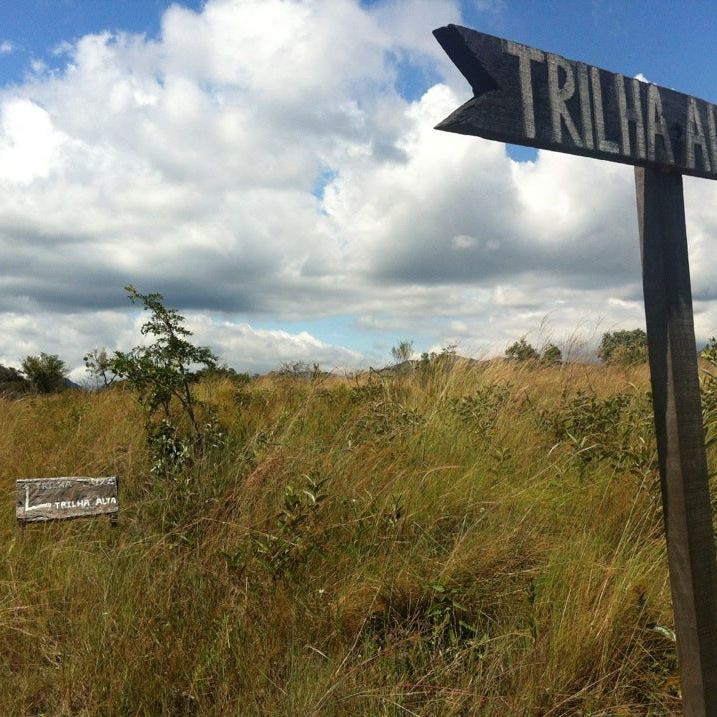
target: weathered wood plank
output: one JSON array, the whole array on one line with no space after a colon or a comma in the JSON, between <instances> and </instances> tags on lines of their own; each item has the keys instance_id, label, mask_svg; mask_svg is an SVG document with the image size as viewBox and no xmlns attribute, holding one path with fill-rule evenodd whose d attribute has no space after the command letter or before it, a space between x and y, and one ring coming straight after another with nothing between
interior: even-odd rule
<instances>
[{"instance_id":1,"label":"weathered wood plank","mask_svg":"<svg viewBox=\"0 0 717 717\"><path fill-rule=\"evenodd\" d=\"M115 518L119 510L118 480L116 476L94 478L90 477L68 477L41 479L21 479L16 481L16 517L19 523L39 522L61 519L107 515Z\"/></svg>"},{"instance_id":2,"label":"weathered wood plank","mask_svg":"<svg viewBox=\"0 0 717 717\"><path fill-rule=\"evenodd\" d=\"M471 85L475 96L437 125L437 129L641 166L675 168L681 173L717 179L717 129L716 108L709 102L629 77L460 26L450 25L434 30L435 37Z\"/></svg>"},{"instance_id":3,"label":"weathered wood plank","mask_svg":"<svg viewBox=\"0 0 717 717\"><path fill-rule=\"evenodd\" d=\"M680 173L637 168L635 172L643 270L643 282L652 388L670 576L685 714L689 716L717 716L717 573L700 396L693 318L682 181Z\"/></svg>"}]
</instances>

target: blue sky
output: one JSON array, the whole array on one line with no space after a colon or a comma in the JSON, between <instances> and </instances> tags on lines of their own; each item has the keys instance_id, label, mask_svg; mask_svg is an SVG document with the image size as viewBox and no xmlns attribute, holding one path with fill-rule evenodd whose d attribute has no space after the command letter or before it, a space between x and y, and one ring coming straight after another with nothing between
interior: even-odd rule
<instances>
[{"instance_id":1,"label":"blue sky","mask_svg":"<svg viewBox=\"0 0 717 717\"><path fill-rule=\"evenodd\" d=\"M710 52L717 23L717 5L707 2L681 2L658 0L636 3L613 0L488 0L481 2L462 0L461 5L466 26L628 74L642 73L655 82L714 100L715 65ZM59 63L52 51L61 43L74 40L86 34L105 31L134 32L158 37L162 13L173 3L201 12L204 0L184 0L174 3L167 0L5 0L0 6L0 36L14 45L17 51L0 58L0 82L4 84L21 80L31 59L40 59L52 65ZM402 81L405 94L413 97L436 79L406 64ZM362 4L367 7L380 6L384 0L365 0Z\"/></svg>"},{"instance_id":2,"label":"blue sky","mask_svg":"<svg viewBox=\"0 0 717 717\"><path fill-rule=\"evenodd\" d=\"M95 347L125 348L137 341L137 315L129 308L121 286L131 281L142 290L159 290L188 316L200 342L211 344L231 364L246 370L267 370L286 360L320 360L326 367L380 364L400 338L413 339L418 352L456 343L465 355L492 355L523 334L532 342L591 347L605 330L643 325L631 168L435 132L431 127L468 97L470 89L431 36L431 30L450 21L667 86L715 101L717 69L711 42L717 22L717 5L707 3L507 0L200 0L6 0L0 7L0 249L6 259L0 273L0 363L15 364L28 352L58 353L80 372L82 354ZM712 236L717 230L717 202L711 181L687 180L686 194L698 340L717 333Z\"/></svg>"}]
</instances>

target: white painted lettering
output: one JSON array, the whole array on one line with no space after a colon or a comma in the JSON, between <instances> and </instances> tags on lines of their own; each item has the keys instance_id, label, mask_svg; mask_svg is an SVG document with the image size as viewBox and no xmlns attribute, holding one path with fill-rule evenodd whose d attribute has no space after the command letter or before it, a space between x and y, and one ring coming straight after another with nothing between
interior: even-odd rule
<instances>
[{"instance_id":1,"label":"white painted lettering","mask_svg":"<svg viewBox=\"0 0 717 717\"><path fill-rule=\"evenodd\" d=\"M525 46L508 40L504 45L504 52L519 58L519 72L523 110L523 122L525 135L529 138L535 138L536 132L532 82L530 61L544 63L544 53L539 50Z\"/></svg>"},{"instance_id":2,"label":"white painted lettering","mask_svg":"<svg viewBox=\"0 0 717 717\"><path fill-rule=\"evenodd\" d=\"M575 94L575 80L572 67L568 61L549 52L547 56L548 70L548 90L550 102L552 125L552 140L557 143L562 143L562 119L574 144L578 147L583 147L582 140L565 103ZM564 71L565 83L561 86L559 82L559 69Z\"/></svg>"},{"instance_id":3,"label":"white painted lettering","mask_svg":"<svg viewBox=\"0 0 717 717\"><path fill-rule=\"evenodd\" d=\"M644 159L646 155L644 126L641 99L641 83L637 78L632 78L632 112L628 111L628 118L635 123L636 147L637 157Z\"/></svg>"},{"instance_id":4,"label":"white painted lettering","mask_svg":"<svg viewBox=\"0 0 717 717\"><path fill-rule=\"evenodd\" d=\"M592 115L589 86L589 79L586 65L582 63L577 63L577 68L578 88L580 100L583 135L583 142L585 147L592 149L594 146L592 120Z\"/></svg>"},{"instance_id":5,"label":"white painted lettering","mask_svg":"<svg viewBox=\"0 0 717 717\"><path fill-rule=\"evenodd\" d=\"M619 73L614 75L614 81L615 89L618 105L618 111L620 124L621 138L621 153L626 156L630 156L630 143L626 95L624 81L624 77Z\"/></svg>"},{"instance_id":6,"label":"white painted lettering","mask_svg":"<svg viewBox=\"0 0 717 717\"><path fill-rule=\"evenodd\" d=\"M636 153L639 158L645 158L645 143L639 79L633 79L631 88L632 100L631 106L628 105L624 78L621 74L616 74L614 79L617 99L621 134L621 153L627 156L631 155L629 127L629 122L633 122L635 126Z\"/></svg>"},{"instance_id":7,"label":"white painted lettering","mask_svg":"<svg viewBox=\"0 0 717 717\"><path fill-rule=\"evenodd\" d=\"M715 120L714 110L715 110L714 106L710 104L706 104L707 117L708 121L708 130L711 152L712 166L717 168L717 126Z\"/></svg>"},{"instance_id":8,"label":"white painted lettering","mask_svg":"<svg viewBox=\"0 0 717 717\"><path fill-rule=\"evenodd\" d=\"M696 168L696 158L695 147L700 146L702 163L704 171L711 172L711 166L707 143L700 114L695 97L688 97L687 116L686 122L687 128L686 151L686 155L685 159L687 167L692 169Z\"/></svg>"},{"instance_id":9,"label":"white painted lettering","mask_svg":"<svg viewBox=\"0 0 717 717\"><path fill-rule=\"evenodd\" d=\"M648 98L647 137L647 147L648 159L655 162L656 156L656 135L660 135L663 139L665 154L665 161L673 165L674 161L672 148L667 126L667 122L664 116L661 97L657 86L651 83L648 88Z\"/></svg>"},{"instance_id":10,"label":"white painted lettering","mask_svg":"<svg viewBox=\"0 0 717 717\"><path fill-rule=\"evenodd\" d=\"M595 131L597 146L599 150L615 154L619 153L619 147L617 142L606 139L601 81L600 78L600 70L596 67L591 67L591 73L593 100L595 123Z\"/></svg>"}]
</instances>

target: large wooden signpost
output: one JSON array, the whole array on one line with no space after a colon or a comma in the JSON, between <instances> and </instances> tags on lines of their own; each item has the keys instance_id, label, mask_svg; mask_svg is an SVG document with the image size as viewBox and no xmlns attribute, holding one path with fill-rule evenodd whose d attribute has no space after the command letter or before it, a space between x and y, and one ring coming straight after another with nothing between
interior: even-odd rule
<instances>
[{"instance_id":1,"label":"large wooden signpost","mask_svg":"<svg viewBox=\"0 0 717 717\"><path fill-rule=\"evenodd\" d=\"M635 170L648 346L670 576L685 715L717 717L717 572L699 387L681 174L717 179L717 109L708 102L662 87L453 24L434 30L435 37L473 88L474 97L437 125L437 129L635 165Z\"/></svg>"}]
</instances>

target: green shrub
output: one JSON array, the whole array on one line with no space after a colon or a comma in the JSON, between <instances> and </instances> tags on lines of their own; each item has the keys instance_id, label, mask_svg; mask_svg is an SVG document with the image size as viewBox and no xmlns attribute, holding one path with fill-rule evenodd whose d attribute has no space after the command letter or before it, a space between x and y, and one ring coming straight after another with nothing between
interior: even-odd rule
<instances>
[{"instance_id":1,"label":"green shrub","mask_svg":"<svg viewBox=\"0 0 717 717\"><path fill-rule=\"evenodd\" d=\"M520 340L515 342L505 350L505 356L510 359L521 361L535 360L539 358L539 354L537 350L522 337Z\"/></svg>"},{"instance_id":2,"label":"green shrub","mask_svg":"<svg viewBox=\"0 0 717 717\"><path fill-rule=\"evenodd\" d=\"M640 329L624 330L613 332L608 332L603 335L598 351L598 357L606 363L626 366L645 363L648 357L647 336L644 330Z\"/></svg>"},{"instance_id":3,"label":"green shrub","mask_svg":"<svg viewBox=\"0 0 717 717\"><path fill-rule=\"evenodd\" d=\"M29 355L22 362L22 371L29 381L34 391L44 394L55 393L61 391L65 388L65 382L68 371L66 364L56 355L49 355L43 352L39 356Z\"/></svg>"},{"instance_id":4,"label":"green shrub","mask_svg":"<svg viewBox=\"0 0 717 717\"><path fill-rule=\"evenodd\" d=\"M558 364L562 362L562 352L555 344L549 343L542 350L540 358L541 362L548 364Z\"/></svg>"}]
</instances>

